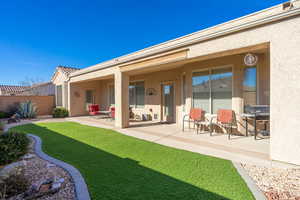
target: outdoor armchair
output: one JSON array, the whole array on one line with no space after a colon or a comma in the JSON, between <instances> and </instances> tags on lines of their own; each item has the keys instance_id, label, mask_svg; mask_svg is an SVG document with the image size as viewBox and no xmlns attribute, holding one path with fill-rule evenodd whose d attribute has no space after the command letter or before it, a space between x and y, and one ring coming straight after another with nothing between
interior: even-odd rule
<instances>
[{"instance_id":1,"label":"outdoor armchair","mask_svg":"<svg viewBox=\"0 0 300 200\"><path fill-rule=\"evenodd\" d=\"M200 127L201 128L202 125L206 125L205 115L205 111L199 108L192 108L190 111L190 113L185 115L183 118L183 130L184 132L185 122L189 122L188 123L190 129L190 124L193 123L194 129L196 125L197 127L197 135Z\"/></svg>"},{"instance_id":2,"label":"outdoor armchair","mask_svg":"<svg viewBox=\"0 0 300 200\"><path fill-rule=\"evenodd\" d=\"M216 125L225 129L228 134L229 141L232 134L234 126L235 128L236 120L236 116L234 111L232 110L223 109L219 109L217 115L216 123L215 121L214 123L212 119L211 122L211 126L214 125ZM210 128L210 134L212 137L212 128ZM228 130L229 128L229 132Z\"/></svg>"}]
</instances>

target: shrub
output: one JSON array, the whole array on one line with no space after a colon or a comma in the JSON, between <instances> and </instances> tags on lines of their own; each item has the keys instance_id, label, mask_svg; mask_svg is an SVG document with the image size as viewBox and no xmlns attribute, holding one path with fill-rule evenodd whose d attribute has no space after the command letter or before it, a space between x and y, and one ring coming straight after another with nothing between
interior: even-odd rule
<instances>
[{"instance_id":1,"label":"shrub","mask_svg":"<svg viewBox=\"0 0 300 200\"><path fill-rule=\"evenodd\" d=\"M9 117L9 114L5 112L0 111L0 119L7 118Z\"/></svg>"},{"instance_id":2,"label":"shrub","mask_svg":"<svg viewBox=\"0 0 300 200\"><path fill-rule=\"evenodd\" d=\"M25 134L19 132L13 131L9 132L8 132L1 134L0 135L0 165L8 164L9 163L14 161L18 159L22 156L27 153L28 146L29 144L29 140Z\"/></svg>"},{"instance_id":3,"label":"shrub","mask_svg":"<svg viewBox=\"0 0 300 200\"><path fill-rule=\"evenodd\" d=\"M61 118L68 117L69 115L69 113L67 109L63 108L55 108L53 111L53 117L56 118Z\"/></svg>"},{"instance_id":4,"label":"shrub","mask_svg":"<svg viewBox=\"0 0 300 200\"><path fill-rule=\"evenodd\" d=\"M35 118L37 113L37 108L34 103L33 103L30 101L25 101L27 102L23 102L19 104L17 112L21 117L22 118Z\"/></svg>"},{"instance_id":5,"label":"shrub","mask_svg":"<svg viewBox=\"0 0 300 200\"><path fill-rule=\"evenodd\" d=\"M4 126L5 126L4 122L1 122L0 120L0 134L1 134L3 130L4 132Z\"/></svg>"},{"instance_id":6,"label":"shrub","mask_svg":"<svg viewBox=\"0 0 300 200\"><path fill-rule=\"evenodd\" d=\"M9 104L7 111L8 109L8 117L10 117L15 114L17 113L19 105L20 104L16 102L14 103L10 105Z\"/></svg>"},{"instance_id":7,"label":"shrub","mask_svg":"<svg viewBox=\"0 0 300 200\"><path fill-rule=\"evenodd\" d=\"M1 180L0 185L0 199L7 199L9 198L25 192L29 187L29 182L24 176L24 171L22 170L17 170L17 172L11 175L3 180Z\"/></svg>"}]
</instances>

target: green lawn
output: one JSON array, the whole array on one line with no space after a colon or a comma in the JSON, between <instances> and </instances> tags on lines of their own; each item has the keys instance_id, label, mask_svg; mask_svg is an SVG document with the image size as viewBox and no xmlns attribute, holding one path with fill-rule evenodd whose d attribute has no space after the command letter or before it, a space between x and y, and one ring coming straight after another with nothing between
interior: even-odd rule
<instances>
[{"instance_id":1,"label":"green lawn","mask_svg":"<svg viewBox=\"0 0 300 200\"><path fill-rule=\"evenodd\" d=\"M20 126L13 129L35 134L41 137L43 141L43 151L56 158L64 161L76 167L83 175L88 185L90 193L93 199L98 200L107 199L138 200L192 200L201 199L205 200L214 199L233 199L246 200L254 198L245 183L239 175L230 161L172 148L126 136L111 130L86 126L71 122L64 122L60 123L47 123L31 124Z\"/></svg>"}]
</instances>

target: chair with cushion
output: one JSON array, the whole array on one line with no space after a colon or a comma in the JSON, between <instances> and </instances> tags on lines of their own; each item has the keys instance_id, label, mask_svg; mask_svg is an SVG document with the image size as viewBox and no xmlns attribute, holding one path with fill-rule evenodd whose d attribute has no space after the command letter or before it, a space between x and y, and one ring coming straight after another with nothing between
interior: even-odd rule
<instances>
[{"instance_id":1,"label":"chair with cushion","mask_svg":"<svg viewBox=\"0 0 300 200\"><path fill-rule=\"evenodd\" d=\"M219 109L217 115L217 119L216 123L211 123L214 124L225 129L228 134L229 141L232 134L234 126L235 126L236 122L235 112L232 110L223 109ZM212 137L212 129L210 129L210 134ZM228 133L227 129L231 129L230 130Z\"/></svg>"},{"instance_id":2,"label":"chair with cushion","mask_svg":"<svg viewBox=\"0 0 300 200\"><path fill-rule=\"evenodd\" d=\"M184 116L183 119L183 130L184 132L185 122L188 122L190 129L190 123L194 123L194 129L196 125L197 127L197 135L199 131L199 127L200 128L200 130L203 125L208 125L205 119L205 111L199 108L192 108L190 111L190 113Z\"/></svg>"},{"instance_id":3,"label":"chair with cushion","mask_svg":"<svg viewBox=\"0 0 300 200\"><path fill-rule=\"evenodd\" d=\"M100 106L96 104L92 104L88 106L88 110L90 115L96 115L100 114L99 111L100 111L99 107Z\"/></svg>"},{"instance_id":4,"label":"chair with cushion","mask_svg":"<svg viewBox=\"0 0 300 200\"><path fill-rule=\"evenodd\" d=\"M110 115L111 119L115 119L115 107L110 107Z\"/></svg>"}]
</instances>

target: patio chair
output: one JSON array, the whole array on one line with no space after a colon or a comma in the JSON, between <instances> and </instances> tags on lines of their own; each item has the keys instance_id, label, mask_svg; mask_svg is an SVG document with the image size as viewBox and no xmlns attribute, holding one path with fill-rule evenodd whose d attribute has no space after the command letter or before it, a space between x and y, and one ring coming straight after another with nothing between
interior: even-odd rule
<instances>
[{"instance_id":1,"label":"patio chair","mask_svg":"<svg viewBox=\"0 0 300 200\"><path fill-rule=\"evenodd\" d=\"M196 125L197 127L197 135L198 133L200 128L204 125L208 125L208 124L205 119L205 111L201 109L197 108L192 108L190 111L190 113L184 116L183 119L183 130L184 132L185 122L188 122L189 126L189 130L190 128L190 123L194 123L194 129Z\"/></svg>"},{"instance_id":2,"label":"patio chair","mask_svg":"<svg viewBox=\"0 0 300 200\"><path fill-rule=\"evenodd\" d=\"M235 112L233 110L221 109L219 109L217 115L217 121L215 123L211 122L211 127L214 124L220 127L224 128L228 134L228 138L230 141L231 134L232 136L233 129L235 125L236 121ZM212 128L210 128L210 136L212 136ZM231 129L230 130L228 133L227 130L227 129Z\"/></svg>"},{"instance_id":3,"label":"patio chair","mask_svg":"<svg viewBox=\"0 0 300 200\"><path fill-rule=\"evenodd\" d=\"M115 118L115 107L110 107L110 116L113 121Z\"/></svg>"},{"instance_id":4,"label":"patio chair","mask_svg":"<svg viewBox=\"0 0 300 200\"><path fill-rule=\"evenodd\" d=\"M100 106L96 104L92 104L88 106L88 110L90 115L96 115L100 114L99 111L100 111L99 107Z\"/></svg>"}]
</instances>

